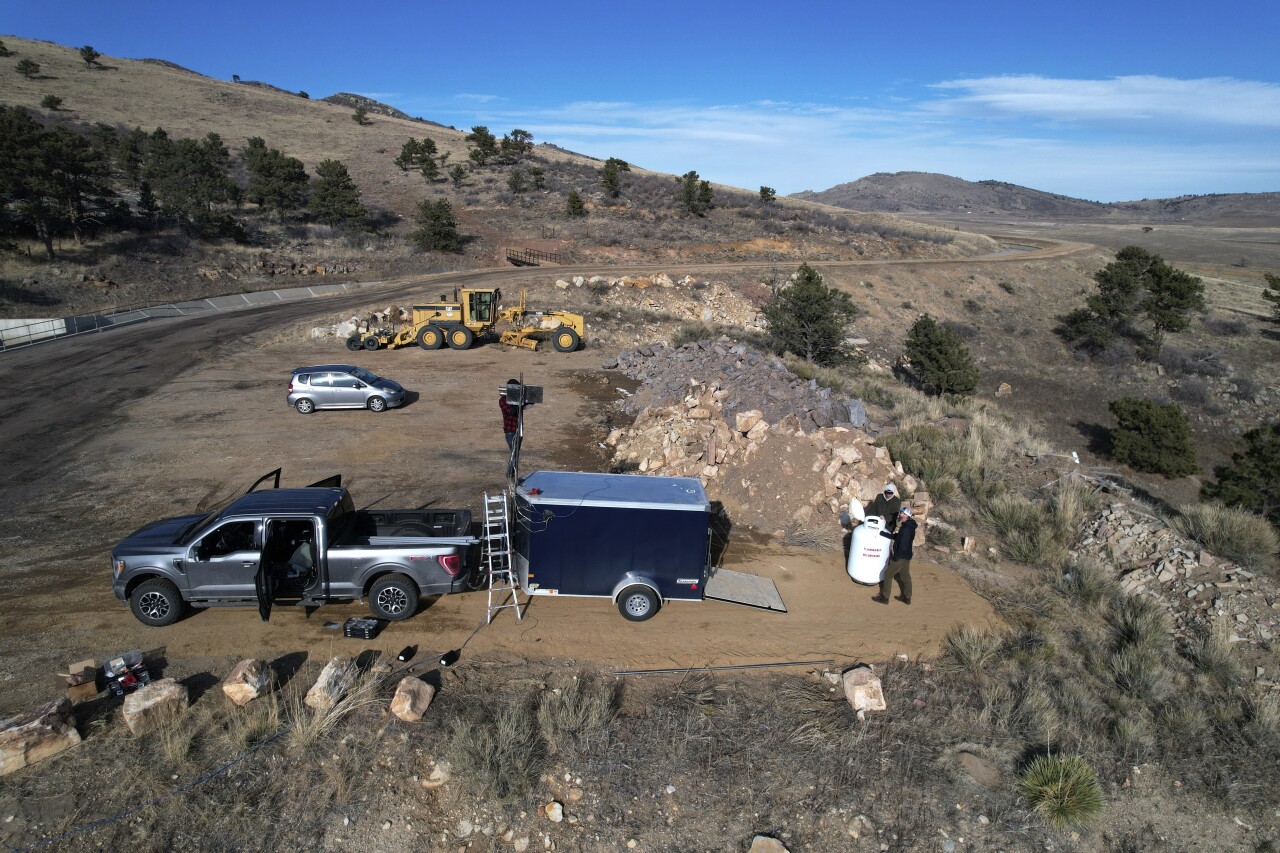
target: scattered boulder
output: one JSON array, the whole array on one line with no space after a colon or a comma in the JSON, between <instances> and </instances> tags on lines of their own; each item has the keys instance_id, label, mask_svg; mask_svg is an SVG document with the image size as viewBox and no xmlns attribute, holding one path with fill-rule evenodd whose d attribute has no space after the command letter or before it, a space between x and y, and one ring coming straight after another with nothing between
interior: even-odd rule
<instances>
[{"instance_id":1,"label":"scattered boulder","mask_svg":"<svg viewBox=\"0 0 1280 853\"><path fill-rule=\"evenodd\" d=\"M258 659L246 659L239 662L222 682L222 691L235 704L242 707L265 693L270 691L274 682L274 673L265 661Z\"/></svg>"},{"instance_id":2,"label":"scattered boulder","mask_svg":"<svg viewBox=\"0 0 1280 853\"><path fill-rule=\"evenodd\" d=\"M843 686L845 695L853 710L858 712L871 711L883 711L887 708L883 693L881 682L869 666L859 666L846 671L843 676Z\"/></svg>"},{"instance_id":3,"label":"scattered boulder","mask_svg":"<svg viewBox=\"0 0 1280 853\"><path fill-rule=\"evenodd\" d=\"M0 722L0 775L6 775L54 756L81 743L81 738L75 726L72 702L65 697L45 705L33 712Z\"/></svg>"},{"instance_id":4,"label":"scattered boulder","mask_svg":"<svg viewBox=\"0 0 1280 853\"><path fill-rule=\"evenodd\" d=\"M544 812L548 819L556 823L561 822L564 818L564 811L563 804L557 801L551 801L544 806Z\"/></svg>"},{"instance_id":5,"label":"scattered boulder","mask_svg":"<svg viewBox=\"0 0 1280 853\"><path fill-rule=\"evenodd\" d=\"M789 853L786 847L777 839L769 836L761 835L756 835L753 839L750 847L748 853Z\"/></svg>"},{"instance_id":6,"label":"scattered boulder","mask_svg":"<svg viewBox=\"0 0 1280 853\"><path fill-rule=\"evenodd\" d=\"M328 662L315 683L308 692L304 701L307 706L322 711L332 709L350 688L355 679L356 669L353 661L336 657Z\"/></svg>"},{"instance_id":7,"label":"scattered boulder","mask_svg":"<svg viewBox=\"0 0 1280 853\"><path fill-rule=\"evenodd\" d=\"M189 703L189 695L186 687L173 679L165 678L144 686L126 696L123 704L122 715L131 733L138 735L168 725L184 712Z\"/></svg>"},{"instance_id":8,"label":"scattered boulder","mask_svg":"<svg viewBox=\"0 0 1280 853\"><path fill-rule=\"evenodd\" d=\"M414 722L421 720L430 705L435 693L435 688L418 677L410 675L402 679L398 685L390 706L391 713L403 721Z\"/></svg>"}]
</instances>

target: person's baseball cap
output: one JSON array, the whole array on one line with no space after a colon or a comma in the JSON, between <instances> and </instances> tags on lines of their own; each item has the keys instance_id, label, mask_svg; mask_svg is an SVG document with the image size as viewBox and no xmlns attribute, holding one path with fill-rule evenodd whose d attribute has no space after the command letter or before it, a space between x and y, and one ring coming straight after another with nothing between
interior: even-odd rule
<instances>
[{"instance_id":1,"label":"person's baseball cap","mask_svg":"<svg viewBox=\"0 0 1280 853\"><path fill-rule=\"evenodd\" d=\"M883 493L890 493L896 495L898 494L896 486L891 482L886 484L883 488Z\"/></svg>"},{"instance_id":2,"label":"person's baseball cap","mask_svg":"<svg viewBox=\"0 0 1280 853\"><path fill-rule=\"evenodd\" d=\"M900 511L902 515L904 514L909 517L913 516L912 509L908 506L903 506Z\"/></svg>"}]
</instances>

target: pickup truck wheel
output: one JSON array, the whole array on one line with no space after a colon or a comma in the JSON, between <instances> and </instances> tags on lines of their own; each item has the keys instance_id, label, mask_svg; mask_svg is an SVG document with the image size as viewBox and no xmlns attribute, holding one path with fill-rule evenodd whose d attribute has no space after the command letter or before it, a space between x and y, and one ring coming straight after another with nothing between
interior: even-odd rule
<instances>
[{"instance_id":1,"label":"pickup truck wheel","mask_svg":"<svg viewBox=\"0 0 1280 853\"><path fill-rule=\"evenodd\" d=\"M553 346L556 351L564 353L572 352L577 349L580 344L580 337L574 329L565 327L554 331L552 339Z\"/></svg>"},{"instance_id":2,"label":"pickup truck wheel","mask_svg":"<svg viewBox=\"0 0 1280 853\"><path fill-rule=\"evenodd\" d=\"M418 333L416 339L419 346L424 349L429 350L435 350L440 348L444 343L444 336L442 330L437 327L428 325L421 328Z\"/></svg>"},{"instance_id":3,"label":"pickup truck wheel","mask_svg":"<svg viewBox=\"0 0 1280 853\"><path fill-rule=\"evenodd\" d=\"M133 591L130 597L130 607L135 616L145 625L159 627L170 625L177 621L182 614L183 604L179 591L173 583L165 579L153 578L138 585Z\"/></svg>"},{"instance_id":4,"label":"pickup truck wheel","mask_svg":"<svg viewBox=\"0 0 1280 853\"><path fill-rule=\"evenodd\" d=\"M346 339L346 348L351 351L358 351L362 349L363 345L361 340L358 335L353 335Z\"/></svg>"},{"instance_id":5,"label":"pickup truck wheel","mask_svg":"<svg viewBox=\"0 0 1280 853\"><path fill-rule=\"evenodd\" d=\"M618 605L621 615L629 621L644 621L655 615L661 605L652 589L643 585L634 585L624 589L618 598Z\"/></svg>"},{"instance_id":6,"label":"pickup truck wheel","mask_svg":"<svg viewBox=\"0 0 1280 853\"><path fill-rule=\"evenodd\" d=\"M302 398L295 403L295 407L298 412L302 414L309 414L315 411L315 405L310 399Z\"/></svg>"},{"instance_id":7,"label":"pickup truck wheel","mask_svg":"<svg viewBox=\"0 0 1280 853\"><path fill-rule=\"evenodd\" d=\"M401 621L413 616L418 607L419 593L417 586L412 580L402 574L391 574L378 579L370 589L368 597L370 609L377 617L393 621Z\"/></svg>"},{"instance_id":8,"label":"pickup truck wheel","mask_svg":"<svg viewBox=\"0 0 1280 853\"><path fill-rule=\"evenodd\" d=\"M375 396L368 399L367 406L369 410L376 413L385 411L387 407L387 404L385 399L379 396Z\"/></svg>"}]
</instances>

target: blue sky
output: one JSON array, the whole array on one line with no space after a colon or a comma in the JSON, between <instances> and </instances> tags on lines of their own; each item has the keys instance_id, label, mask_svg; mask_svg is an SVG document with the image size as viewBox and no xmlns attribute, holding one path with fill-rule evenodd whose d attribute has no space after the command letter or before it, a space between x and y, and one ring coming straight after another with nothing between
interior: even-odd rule
<instances>
[{"instance_id":1,"label":"blue sky","mask_svg":"<svg viewBox=\"0 0 1280 853\"><path fill-rule=\"evenodd\" d=\"M109 56L164 58L213 77L254 79L321 97L341 90L366 94L420 117L466 129L480 123L499 134L518 127L564 148L678 174L694 169L705 179L752 189L765 184L783 193L828 187L876 172L931 171L973 180L996 179L1081 198L1110 201L1204 193L1280 191L1280 4L1270 0L1036 3L1032 2L778 2L671 2L439 3L239 2L106 2L7 0L0 31L76 46L88 43Z\"/></svg>"}]
</instances>

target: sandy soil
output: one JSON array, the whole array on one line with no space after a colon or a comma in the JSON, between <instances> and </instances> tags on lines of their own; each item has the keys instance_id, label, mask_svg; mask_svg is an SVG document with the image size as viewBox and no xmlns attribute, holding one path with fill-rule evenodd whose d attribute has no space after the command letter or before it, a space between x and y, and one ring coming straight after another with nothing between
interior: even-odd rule
<instances>
[{"instance_id":1,"label":"sandy soil","mask_svg":"<svg viewBox=\"0 0 1280 853\"><path fill-rule=\"evenodd\" d=\"M48 451L40 475L4 485L17 510L0 526L0 562L10 579L0 640L9 691L0 702L0 714L54 696L54 673L68 661L142 647L165 659L169 675L219 671L225 660L303 652L310 656L352 655L372 646L393 652L408 644L442 652L460 647L485 618L486 593L463 594L427 602L416 618L391 626L373 643L345 639L329 625L368 611L359 603L326 606L310 613L296 607L279 607L268 624L253 609L223 608L198 611L168 629L147 629L109 592L108 551L119 538L149 520L190 511L245 489L261 473L283 465L285 485L301 485L340 471L359 505L384 507L467 506L478 510L483 492L500 490L505 453L494 391L507 378L519 375L546 388L546 402L528 412L524 469L600 470L605 461L599 445L625 377L599 369L600 351L532 353L488 346L465 352L406 350L351 354L337 344L268 330L223 341L173 378L114 408L108 425L65 440L54 426L22 442L24 448L69 443L70 456ZM914 604L883 606L870 601L873 590L849 582L840 550L806 551L743 538L727 543L725 566L774 578L790 612L777 614L716 602L670 604L647 623L626 623L609 601L537 598L519 623L509 609L469 640L465 655L583 662L625 669L695 667L833 658L837 663L931 654L952 623L990 621L991 607L950 570L918 558ZM300 365L350 361L400 381L416 395L408 406L381 414L348 410L300 416L283 402L289 370Z\"/></svg>"}]
</instances>

